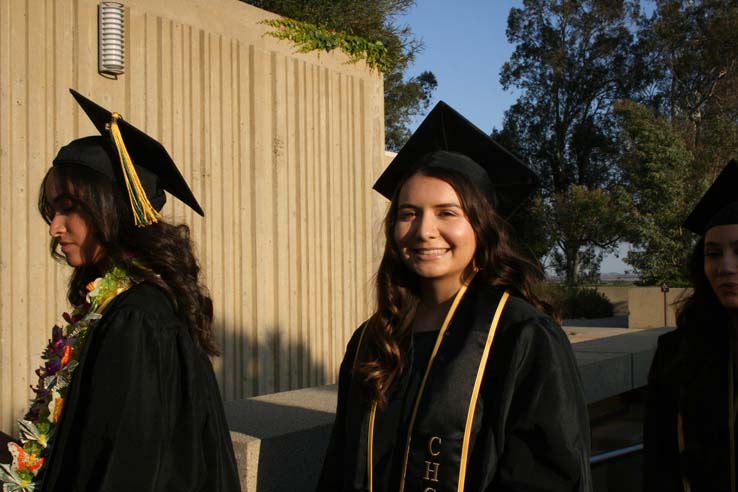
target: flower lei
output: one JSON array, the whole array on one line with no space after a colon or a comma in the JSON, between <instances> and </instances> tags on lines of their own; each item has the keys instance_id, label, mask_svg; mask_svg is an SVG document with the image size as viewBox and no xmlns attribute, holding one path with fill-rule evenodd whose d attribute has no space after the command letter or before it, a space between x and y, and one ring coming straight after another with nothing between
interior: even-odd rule
<instances>
[{"instance_id":1,"label":"flower lei","mask_svg":"<svg viewBox=\"0 0 738 492\"><path fill-rule=\"evenodd\" d=\"M13 458L12 464L0 464L0 482L3 492L33 492L41 480L50 449L50 445L59 420L72 375L78 364L78 360L88 331L101 317L100 313L114 297L128 289L135 282L123 268L114 267L103 276L91 282L86 286L87 294L84 303L73 307L71 315L65 312L62 316L65 323L59 323L52 328L52 337L42 355L43 365L35 371L39 378L37 386L33 389L35 396L31 401L31 407L24 419L18 421L21 445L9 442L8 448Z\"/></svg>"}]
</instances>

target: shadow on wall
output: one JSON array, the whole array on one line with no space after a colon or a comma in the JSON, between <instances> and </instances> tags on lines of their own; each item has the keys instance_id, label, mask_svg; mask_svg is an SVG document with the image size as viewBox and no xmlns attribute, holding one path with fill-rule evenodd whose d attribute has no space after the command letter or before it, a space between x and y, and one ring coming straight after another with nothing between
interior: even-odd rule
<instances>
[{"instance_id":1,"label":"shadow on wall","mask_svg":"<svg viewBox=\"0 0 738 492\"><path fill-rule=\"evenodd\" d=\"M336 380L340 363L345 347L343 337L347 340L351 333L341 336L338 327L327 326L311 327L310 332L290 330L282 326L263 326L254 331L250 322L242 324L228 320L220 321L214 326L217 333L225 333L218 340L222 356L213 359L213 365L220 384L223 400L228 401L328 384Z\"/></svg>"},{"instance_id":2,"label":"shadow on wall","mask_svg":"<svg viewBox=\"0 0 738 492\"><path fill-rule=\"evenodd\" d=\"M243 492L265 492L291 490L313 490L318 480L333 423L336 402L334 386L316 386L299 389L298 382L319 381L307 384L323 385L328 375L325 366L304 343L288 345L272 331L255 344L250 338L243 335L236 337L239 348L248 348L248 354L258 354L258 359L246 361L244 365L251 368L250 374L259 375L258 388L264 390L277 383L289 381L292 390L272 393L245 399L237 399L225 402L225 412L232 435ZM226 363L226 368L232 370L239 365ZM296 369L309 371L300 377ZM253 381L245 381L249 386Z\"/></svg>"}]
</instances>

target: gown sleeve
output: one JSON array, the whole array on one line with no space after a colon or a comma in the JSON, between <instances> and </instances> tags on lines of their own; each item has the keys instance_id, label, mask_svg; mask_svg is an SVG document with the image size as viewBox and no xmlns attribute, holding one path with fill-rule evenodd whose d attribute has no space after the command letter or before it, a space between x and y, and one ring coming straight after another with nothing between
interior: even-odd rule
<instances>
[{"instance_id":1,"label":"gown sleeve","mask_svg":"<svg viewBox=\"0 0 738 492\"><path fill-rule=\"evenodd\" d=\"M562 329L545 316L511 326L509 332L514 335L493 350L492 358L501 350L508 351L510 358L502 356L497 358L510 365L503 372L500 367L487 368L505 374L499 410L506 414L502 420L504 428L499 433L503 440L497 476L487 490L502 491L544 490L549 491L591 491L592 487L589 464L590 456L590 434L588 414L576 362L570 345Z\"/></svg>"},{"instance_id":2,"label":"gown sleeve","mask_svg":"<svg viewBox=\"0 0 738 492\"><path fill-rule=\"evenodd\" d=\"M339 372L337 403L335 418L317 488L317 492L335 492L343 489L342 476L345 466L343 460L346 443L346 415L349 402L349 392L351 384L351 374L354 361L362 328L359 328L348 343L346 352L342 361Z\"/></svg>"},{"instance_id":3,"label":"gown sleeve","mask_svg":"<svg viewBox=\"0 0 738 492\"><path fill-rule=\"evenodd\" d=\"M679 459L677 436L677 395L674 389L674 384L668 370L673 353L671 336L661 336L649 372L644 423L644 490L682 490L681 478L678 465Z\"/></svg>"},{"instance_id":4,"label":"gown sleeve","mask_svg":"<svg viewBox=\"0 0 738 492\"><path fill-rule=\"evenodd\" d=\"M200 366L208 359L196 350L190 337L172 311L155 306L140 308L128 303L105 314L88 338L85 359L74 375L76 389L71 386L50 463L47 491L73 490L107 492L138 491L142 492L220 490L238 490L238 482L223 483L219 478L215 483L205 484L215 475L236 476L231 442L215 442L207 437L215 434L212 427L222 426L225 421L212 414L213 405L223 405L213 395L212 381ZM219 455L218 446L231 450Z\"/></svg>"}]
</instances>

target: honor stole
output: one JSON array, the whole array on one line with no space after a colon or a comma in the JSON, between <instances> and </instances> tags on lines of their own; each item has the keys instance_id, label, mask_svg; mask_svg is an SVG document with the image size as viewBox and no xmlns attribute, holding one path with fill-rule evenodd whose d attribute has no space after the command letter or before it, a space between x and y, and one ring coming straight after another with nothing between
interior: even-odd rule
<instances>
[{"instance_id":1,"label":"honor stole","mask_svg":"<svg viewBox=\"0 0 738 492\"><path fill-rule=\"evenodd\" d=\"M463 299L468 287L466 282L456 295L439 332L414 402L407 435L399 492L447 492L464 490L469 451L480 422L474 418L483 376L498 323L510 294L499 289L477 286L485 290L484 295L476 295L469 299ZM366 427L366 468L369 492L373 491L373 470L372 455L374 423L377 410L376 403L371 406ZM462 301L474 304L464 308L464 315L456 312Z\"/></svg>"}]
</instances>

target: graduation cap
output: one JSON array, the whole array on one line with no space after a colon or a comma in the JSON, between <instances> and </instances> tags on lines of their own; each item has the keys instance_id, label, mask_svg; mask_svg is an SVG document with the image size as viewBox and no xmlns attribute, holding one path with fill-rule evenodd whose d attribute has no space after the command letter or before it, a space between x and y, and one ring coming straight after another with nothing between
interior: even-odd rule
<instances>
[{"instance_id":1,"label":"graduation cap","mask_svg":"<svg viewBox=\"0 0 738 492\"><path fill-rule=\"evenodd\" d=\"M398 185L416 170L422 167L440 167L458 170L471 178L486 194L496 211L504 217L509 217L532 193L538 186L538 177L517 158L444 102L440 101L428 115L375 183L373 188L388 199L392 199Z\"/></svg>"},{"instance_id":2,"label":"graduation cap","mask_svg":"<svg viewBox=\"0 0 738 492\"><path fill-rule=\"evenodd\" d=\"M683 224L685 228L702 236L709 228L720 225L738 224L738 162L731 160L724 168L694 208Z\"/></svg>"},{"instance_id":3,"label":"graduation cap","mask_svg":"<svg viewBox=\"0 0 738 492\"><path fill-rule=\"evenodd\" d=\"M123 120L117 113L112 113L70 88L71 93L100 133L101 137L87 137L76 140L61 148L53 163L54 165L67 164L83 165L107 176L115 183L123 187L128 194L136 225L145 226L158 221L159 213L166 200L164 190L168 191L203 217L204 213L172 159L164 147L150 136Z\"/></svg>"}]
</instances>

